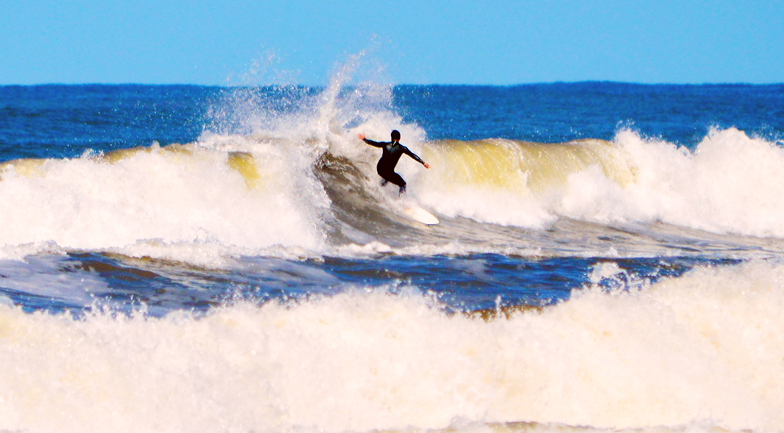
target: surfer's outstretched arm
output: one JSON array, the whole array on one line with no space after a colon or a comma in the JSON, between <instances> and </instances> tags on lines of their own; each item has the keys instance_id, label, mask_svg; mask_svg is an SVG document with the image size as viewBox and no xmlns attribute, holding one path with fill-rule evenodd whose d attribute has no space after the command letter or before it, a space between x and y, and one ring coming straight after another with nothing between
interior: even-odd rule
<instances>
[{"instance_id":1,"label":"surfer's outstretched arm","mask_svg":"<svg viewBox=\"0 0 784 433\"><path fill-rule=\"evenodd\" d=\"M386 143L373 141L365 138L364 134L359 134L358 137L366 143L370 145L375 147L382 148L384 147Z\"/></svg>"},{"instance_id":2,"label":"surfer's outstretched arm","mask_svg":"<svg viewBox=\"0 0 784 433\"><path fill-rule=\"evenodd\" d=\"M411 151L406 147L401 145L403 149L405 154L409 155L410 157L423 165L427 168L429 169L429 164L425 163L422 159Z\"/></svg>"}]
</instances>

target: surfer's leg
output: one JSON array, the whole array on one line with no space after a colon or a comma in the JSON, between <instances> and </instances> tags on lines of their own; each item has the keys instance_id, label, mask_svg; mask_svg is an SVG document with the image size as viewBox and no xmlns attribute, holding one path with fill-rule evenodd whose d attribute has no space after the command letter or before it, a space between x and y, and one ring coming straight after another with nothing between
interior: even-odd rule
<instances>
[{"instance_id":1,"label":"surfer's leg","mask_svg":"<svg viewBox=\"0 0 784 433\"><path fill-rule=\"evenodd\" d=\"M384 187L387 183L391 181L394 183L394 180L391 179L391 175L394 175L394 169L391 170L382 164L383 160L379 162L377 168L377 172L380 177L382 177L381 186Z\"/></svg>"},{"instance_id":2,"label":"surfer's leg","mask_svg":"<svg viewBox=\"0 0 784 433\"><path fill-rule=\"evenodd\" d=\"M398 174L394 172L388 174L385 178L390 182L400 187L399 194L404 194L406 190L406 183L402 177Z\"/></svg>"},{"instance_id":3,"label":"surfer's leg","mask_svg":"<svg viewBox=\"0 0 784 433\"><path fill-rule=\"evenodd\" d=\"M405 186L407 184L406 183L400 175L394 172L390 173L385 173L384 178L385 179L390 182L401 187Z\"/></svg>"},{"instance_id":4,"label":"surfer's leg","mask_svg":"<svg viewBox=\"0 0 784 433\"><path fill-rule=\"evenodd\" d=\"M398 174L392 171L385 171L378 174L383 178L383 183L389 182L399 186L405 185L406 183Z\"/></svg>"}]
</instances>

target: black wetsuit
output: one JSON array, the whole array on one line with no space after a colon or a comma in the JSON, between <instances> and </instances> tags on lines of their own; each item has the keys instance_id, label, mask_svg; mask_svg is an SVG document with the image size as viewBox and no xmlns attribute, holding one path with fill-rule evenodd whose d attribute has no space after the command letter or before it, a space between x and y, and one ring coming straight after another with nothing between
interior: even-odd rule
<instances>
[{"instance_id":1,"label":"black wetsuit","mask_svg":"<svg viewBox=\"0 0 784 433\"><path fill-rule=\"evenodd\" d=\"M372 146L382 148L383 152L382 156L377 165L377 172L384 180L399 186L401 192L405 191L406 183L401 176L394 171L397 164L402 155L406 154L418 162L424 165L424 161L418 156L397 141L385 142L378 142L367 139L363 141Z\"/></svg>"}]
</instances>

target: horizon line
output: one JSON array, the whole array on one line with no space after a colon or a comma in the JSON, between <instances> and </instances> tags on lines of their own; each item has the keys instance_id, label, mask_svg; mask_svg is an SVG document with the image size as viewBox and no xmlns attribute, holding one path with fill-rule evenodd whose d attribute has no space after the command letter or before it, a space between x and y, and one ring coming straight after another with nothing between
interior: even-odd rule
<instances>
[{"instance_id":1,"label":"horizon line","mask_svg":"<svg viewBox=\"0 0 784 433\"><path fill-rule=\"evenodd\" d=\"M643 82L604 80L587 80L571 81L558 80L549 81L507 84L490 84L440 83L417 84L407 83L388 84L393 87L509 87L518 87L542 85L573 84L613 84L647 86L771 86L784 85L784 81L780 82L753 83L749 82ZM0 83L0 87L25 87L70 86L76 87L83 86L128 86L151 87L195 87L218 88L280 87L321 88L327 88L328 84L269 83L265 84L205 84L183 83L145 83L123 82L96 82L74 83L48 82L50 83L18 84L4 84ZM356 84L348 84L344 87L356 86Z\"/></svg>"}]
</instances>

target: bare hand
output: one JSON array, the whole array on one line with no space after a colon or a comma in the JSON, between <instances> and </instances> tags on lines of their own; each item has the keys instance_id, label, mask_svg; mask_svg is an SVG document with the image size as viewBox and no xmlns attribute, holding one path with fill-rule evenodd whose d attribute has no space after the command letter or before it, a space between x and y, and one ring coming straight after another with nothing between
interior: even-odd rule
<instances>
[{"instance_id":1,"label":"bare hand","mask_svg":"<svg viewBox=\"0 0 784 433\"><path fill-rule=\"evenodd\" d=\"M361 133L357 135L359 136L358 137L360 140L364 140L365 139L365 135Z\"/></svg>"}]
</instances>

